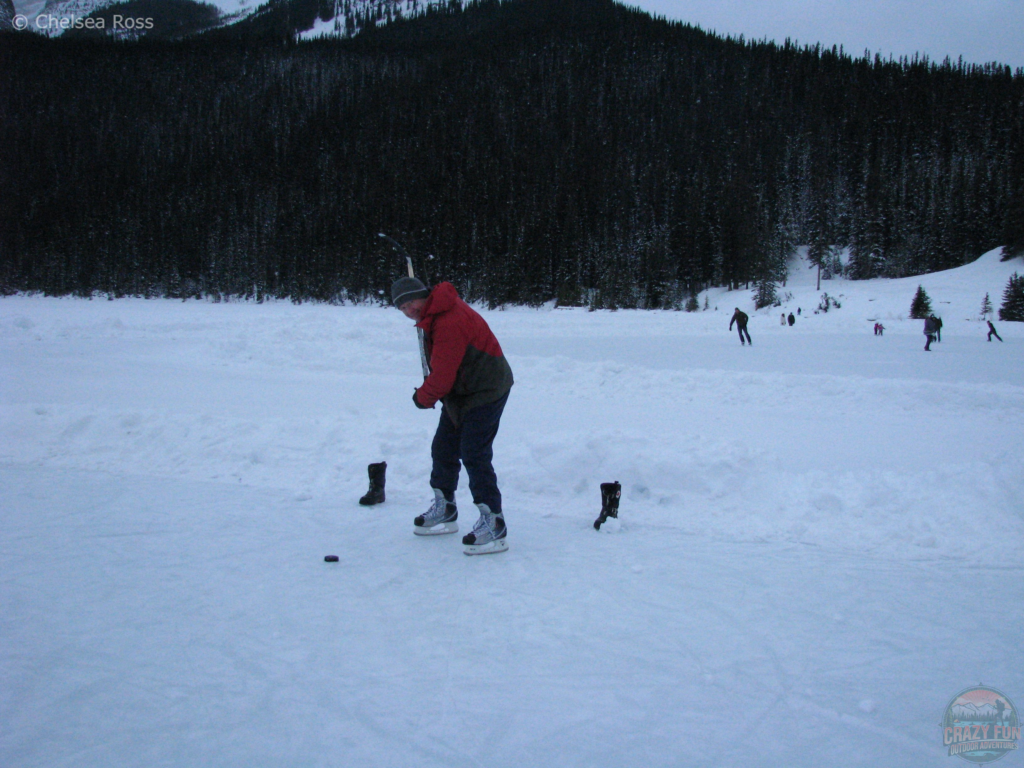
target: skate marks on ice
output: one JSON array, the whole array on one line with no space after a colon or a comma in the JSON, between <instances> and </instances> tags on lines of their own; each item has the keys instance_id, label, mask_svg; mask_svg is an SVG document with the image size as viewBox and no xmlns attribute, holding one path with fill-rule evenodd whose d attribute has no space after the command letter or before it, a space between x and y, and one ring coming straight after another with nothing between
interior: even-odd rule
<instances>
[{"instance_id":1,"label":"skate marks on ice","mask_svg":"<svg viewBox=\"0 0 1024 768\"><path fill-rule=\"evenodd\" d=\"M505 497L521 509L556 499L552 514L595 519L600 507L599 483L620 479L623 485L622 527L641 521L723 540L791 542L904 557L1007 559L1024 555L1024 462L1017 447L1024 424L1024 390L986 368L991 350L977 343L968 363L981 380L966 384L916 377L922 356L892 355L887 378L689 367L688 348L720 343L699 325L711 321L681 313L593 313L513 311L485 313L500 336L511 344L555 338L562 352L529 345L514 361L516 383L495 446L495 464ZM427 453L438 413L409 413L407 395L416 382L417 351L400 314L367 307L344 307L127 301L115 302L65 301L12 297L0 306L0 339L6 364L0 375L0 462L282 489L307 502L344 503L363 494L367 463L389 461L388 506L400 501L419 514L427 488ZM783 337L795 357L827 360L842 341L856 371L868 355L837 336L808 333ZM597 331L607 335L600 350L610 358L591 362L575 358ZM668 350L659 358L635 341L645 333ZM954 334L948 348L968 342Z\"/></svg>"},{"instance_id":2,"label":"skate marks on ice","mask_svg":"<svg viewBox=\"0 0 1024 768\"><path fill-rule=\"evenodd\" d=\"M402 508L340 509L315 500L299 503L286 492L174 480L4 467L0 473L6 541L1 553L3 614L0 623L1 715L8 726L0 743L0 763L15 764L306 764L413 765L564 765L595 766L704 764L712 754L717 766L825 765L929 764L929 754L944 759L935 730L936 714L963 678L998 679L1010 689L1023 683L1015 658L1024 594L1006 570L848 555L791 544L722 542L635 520L617 536L601 536L589 521L554 513L551 503L508 517L514 546L500 558L465 558L458 537L414 537ZM971 659L964 668L963 637L971 636ZM335 565L321 562L326 547L340 557Z\"/></svg>"}]
</instances>

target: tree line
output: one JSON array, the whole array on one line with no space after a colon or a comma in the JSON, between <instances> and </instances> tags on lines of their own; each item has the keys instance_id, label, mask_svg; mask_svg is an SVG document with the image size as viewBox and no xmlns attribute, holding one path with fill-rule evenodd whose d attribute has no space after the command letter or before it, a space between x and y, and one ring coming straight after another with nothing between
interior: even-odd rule
<instances>
[{"instance_id":1,"label":"tree line","mask_svg":"<svg viewBox=\"0 0 1024 768\"><path fill-rule=\"evenodd\" d=\"M289 297L297 301L377 300L401 266L376 233L385 232L404 242L428 281L449 279L469 298L496 304L546 302L631 307L677 307L707 285L770 285L785 278L785 262L797 243L828 268L832 246L850 247L850 277L905 276L958 266L999 244L1024 252L1024 72L997 65L852 57L842 50L727 39L602 0L483 0L431 8L421 16L367 29L352 39L296 43L280 35L204 36L189 40L116 42L0 34L0 189L0 290L90 295Z\"/></svg>"}]
</instances>

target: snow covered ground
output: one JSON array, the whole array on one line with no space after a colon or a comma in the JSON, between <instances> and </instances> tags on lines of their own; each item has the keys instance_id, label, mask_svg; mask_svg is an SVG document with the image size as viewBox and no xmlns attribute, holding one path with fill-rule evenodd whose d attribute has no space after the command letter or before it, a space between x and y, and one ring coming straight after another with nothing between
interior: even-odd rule
<instances>
[{"instance_id":1,"label":"snow covered ground","mask_svg":"<svg viewBox=\"0 0 1024 768\"><path fill-rule=\"evenodd\" d=\"M487 558L463 557L459 536L422 539L411 534L411 519L428 505L429 442L439 413L417 411L409 401L419 364L410 322L394 310L370 307L10 297L0 305L0 766L949 766L938 723L953 694L978 682L997 687L1024 706L1024 456L1024 324L995 322L1005 342L989 342L978 312L986 291L997 308L1009 274L1024 267L991 253L958 270L903 280L822 283L842 307L814 315L820 295L805 264L795 264L786 305L753 313L749 291L712 290L706 313L512 309L483 313L504 347L517 378L494 450L510 534L510 552ZM925 354L920 321L905 320L918 283L944 321L943 340ZM623 482L620 524L595 533L601 481ZM387 503L359 508L368 462L388 461ZM742 347L727 325L735 305L750 313L753 347ZM468 495L459 492L464 527L474 520ZM796 326L779 326L779 313L799 308Z\"/></svg>"}]
</instances>

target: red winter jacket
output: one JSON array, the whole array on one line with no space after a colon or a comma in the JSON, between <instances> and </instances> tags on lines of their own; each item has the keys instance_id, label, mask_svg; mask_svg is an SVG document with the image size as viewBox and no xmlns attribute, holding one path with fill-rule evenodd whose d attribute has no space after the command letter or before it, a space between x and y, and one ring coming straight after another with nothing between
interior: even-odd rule
<instances>
[{"instance_id":1,"label":"red winter jacket","mask_svg":"<svg viewBox=\"0 0 1024 768\"><path fill-rule=\"evenodd\" d=\"M456 425L460 424L462 414L473 407L497 401L509 391L513 383L512 372L497 340L482 317L460 298L451 282L442 282L432 289L417 327L424 329L426 350L430 365L430 374L415 394L417 402L425 408L431 408L440 399Z\"/></svg>"}]
</instances>

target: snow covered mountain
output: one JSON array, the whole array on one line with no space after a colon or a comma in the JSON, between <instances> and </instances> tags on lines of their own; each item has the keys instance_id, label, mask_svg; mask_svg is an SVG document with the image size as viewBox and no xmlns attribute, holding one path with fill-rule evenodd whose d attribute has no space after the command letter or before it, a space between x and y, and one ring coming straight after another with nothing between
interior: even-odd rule
<instances>
[{"instance_id":1,"label":"snow covered mountain","mask_svg":"<svg viewBox=\"0 0 1024 768\"><path fill-rule=\"evenodd\" d=\"M269 0L261 4L256 0L210 0L206 2L184 0L174 3L161 3L155 8L150 0L0 0L0 28L9 27L14 14L22 14L28 21L28 30L51 37L60 36L70 31L107 34L118 37L133 36L186 37L215 27L239 34L267 34L305 39L352 36L368 26L417 15L429 8L430 0ZM126 17L154 18L154 26L128 30L115 28L111 20L115 11ZM197 13L214 10L213 21L198 26L192 21Z\"/></svg>"},{"instance_id":2,"label":"snow covered mountain","mask_svg":"<svg viewBox=\"0 0 1024 768\"><path fill-rule=\"evenodd\" d=\"M59 36L93 13L101 10L112 4L114 0L24 0L14 5L16 12L28 18L28 30L48 36Z\"/></svg>"},{"instance_id":3,"label":"snow covered mountain","mask_svg":"<svg viewBox=\"0 0 1024 768\"><path fill-rule=\"evenodd\" d=\"M386 23L396 19L415 16L423 12L431 3L419 0L345 0L337 0L334 18L323 18L318 16L312 27L302 30L296 30L298 38L309 39L352 36L367 26L371 21L375 24Z\"/></svg>"},{"instance_id":4,"label":"snow covered mountain","mask_svg":"<svg viewBox=\"0 0 1024 768\"><path fill-rule=\"evenodd\" d=\"M435 4L429 0L269 0L250 15L225 31L229 34L264 36L305 39L350 37L370 26L382 25L397 19L419 15Z\"/></svg>"},{"instance_id":5,"label":"snow covered mountain","mask_svg":"<svg viewBox=\"0 0 1024 768\"><path fill-rule=\"evenodd\" d=\"M205 2L194 0L178 0L174 2L155 2L151 0L17 0L14 4L15 12L27 18L27 30L50 37L58 37L70 32L74 34L87 33L108 34L115 37L138 37L148 34L164 37L180 37L214 26L223 26L238 23L250 15L258 6L257 0L212 0ZM150 18L155 22L151 25L115 25L113 18L115 14L123 18ZM197 16L205 17L201 23L196 23ZM183 30L182 34L172 34L177 30Z\"/></svg>"},{"instance_id":6,"label":"snow covered mountain","mask_svg":"<svg viewBox=\"0 0 1024 768\"><path fill-rule=\"evenodd\" d=\"M0 30L9 30L13 28L13 18L16 12L12 0L0 0Z\"/></svg>"}]
</instances>

